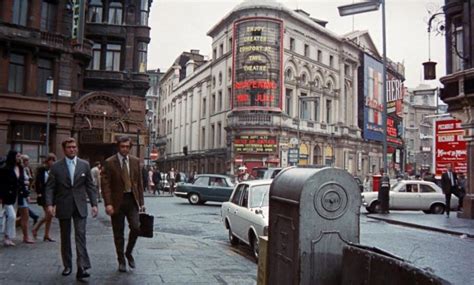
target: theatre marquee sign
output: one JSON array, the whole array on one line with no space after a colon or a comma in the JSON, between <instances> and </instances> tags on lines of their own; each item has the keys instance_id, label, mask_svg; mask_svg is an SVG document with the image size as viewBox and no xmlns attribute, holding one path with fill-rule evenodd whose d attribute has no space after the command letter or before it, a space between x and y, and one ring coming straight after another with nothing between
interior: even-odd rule
<instances>
[{"instance_id":1,"label":"theatre marquee sign","mask_svg":"<svg viewBox=\"0 0 474 285\"><path fill-rule=\"evenodd\" d=\"M270 18L245 18L234 23L233 64L233 80L232 93L233 95L232 106L234 110L270 110L281 111L281 89L282 75L281 71L282 57L282 21Z\"/></svg>"},{"instance_id":2,"label":"theatre marquee sign","mask_svg":"<svg viewBox=\"0 0 474 285\"><path fill-rule=\"evenodd\" d=\"M234 142L234 148L237 153L275 153L277 149L277 140L275 136L248 135L241 135L235 137Z\"/></svg>"}]
</instances>

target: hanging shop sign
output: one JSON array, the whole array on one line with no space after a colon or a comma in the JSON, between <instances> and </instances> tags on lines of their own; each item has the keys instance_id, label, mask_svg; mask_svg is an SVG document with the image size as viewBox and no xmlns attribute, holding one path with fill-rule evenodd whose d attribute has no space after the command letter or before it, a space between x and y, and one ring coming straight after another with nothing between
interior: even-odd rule
<instances>
[{"instance_id":1,"label":"hanging shop sign","mask_svg":"<svg viewBox=\"0 0 474 285\"><path fill-rule=\"evenodd\" d=\"M277 149L277 141L276 136L247 135L237 136L234 140L234 148L236 153L275 153Z\"/></svg>"},{"instance_id":2,"label":"hanging shop sign","mask_svg":"<svg viewBox=\"0 0 474 285\"><path fill-rule=\"evenodd\" d=\"M464 131L461 127L461 120L449 119L447 120L438 120L435 125L436 129L435 138L435 148L436 176L440 175L447 170L448 164L452 164L453 170L458 173L467 173L467 148L466 141L463 139Z\"/></svg>"},{"instance_id":3,"label":"hanging shop sign","mask_svg":"<svg viewBox=\"0 0 474 285\"><path fill-rule=\"evenodd\" d=\"M282 70L282 46L283 42L282 37L282 21L276 19L275 18L248 18L240 20L234 23L233 61L232 108L236 110L272 110L281 111Z\"/></svg>"}]
</instances>

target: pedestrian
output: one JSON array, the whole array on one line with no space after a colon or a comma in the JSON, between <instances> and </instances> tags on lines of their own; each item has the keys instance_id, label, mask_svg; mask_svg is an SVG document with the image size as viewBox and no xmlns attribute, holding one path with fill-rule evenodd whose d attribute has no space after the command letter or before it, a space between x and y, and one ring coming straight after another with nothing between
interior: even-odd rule
<instances>
[{"instance_id":1,"label":"pedestrian","mask_svg":"<svg viewBox=\"0 0 474 285\"><path fill-rule=\"evenodd\" d=\"M381 179L378 194L378 199L380 202L380 213L383 214L388 214L389 212L389 202L390 198L389 194L390 190L390 180L388 176L385 172L383 168L381 168L380 171Z\"/></svg>"},{"instance_id":2,"label":"pedestrian","mask_svg":"<svg viewBox=\"0 0 474 285\"><path fill-rule=\"evenodd\" d=\"M77 255L77 270L76 279L81 280L90 276L88 271L91 267L90 261L87 250L86 240L87 203L86 194L92 206L91 213L93 217L97 217L97 190L93 183L89 163L86 161L77 157L78 150L75 138L66 138L62 143L62 147L65 157L57 162L51 167L46 185L45 196L45 204L50 215L55 216L59 220L61 241L61 253L64 269L62 273L63 276L71 275L72 269L71 228L71 218L74 223L76 249Z\"/></svg>"},{"instance_id":3,"label":"pedestrian","mask_svg":"<svg viewBox=\"0 0 474 285\"><path fill-rule=\"evenodd\" d=\"M91 170L92 180L93 178L93 183L95 186L97 190L98 200L99 204L102 200L101 197L102 195L100 174L101 172L101 165L100 161L96 161L94 164L94 166Z\"/></svg>"},{"instance_id":4,"label":"pedestrian","mask_svg":"<svg viewBox=\"0 0 474 285\"><path fill-rule=\"evenodd\" d=\"M459 204L458 211L462 211L463 207L463 201L466 194L466 185L467 181L466 177L464 173L461 173L459 178L458 181L458 186L459 200Z\"/></svg>"},{"instance_id":5,"label":"pedestrian","mask_svg":"<svg viewBox=\"0 0 474 285\"><path fill-rule=\"evenodd\" d=\"M26 189L28 193L31 193L32 186L34 181L34 177L33 172L29 164L30 159L28 155L22 153L21 158L21 162L24 170L25 184ZM35 225L39 219L39 215L34 212L30 207L28 204L28 215L33 221L33 225ZM27 221L25 222L28 222L28 218Z\"/></svg>"},{"instance_id":6,"label":"pedestrian","mask_svg":"<svg viewBox=\"0 0 474 285\"><path fill-rule=\"evenodd\" d=\"M175 188L176 177L176 173L174 169L175 168L171 168L167 175L167 179L170 185L170 194L173 195Z\"/></svg>"},{"instance_id":7,"label":"pedestrian","mask_svg":"<svg viewBox=\"0 0 474 285\"><path fill-rule=\"evenodd\" d=\"M363 183L363 188L364 192L369 192L371 189L371 185L370 176L368 175L366 175L364 180Z\"/></svg>"},{"instance_id":8,"label":"pedestrian","mask_svg":"<svg viewBox=\"0 0 474 285\"><path fill-rule=\"evenodd\" d=\"M18 202L23 203L26 196L24 192L26 191L24 184L24 173L20 163L21 159L21 154L14 150L10 150L7 155L5 165L0 170L0 196L5 213L4 214L6 218L4 225L5 228L4 233L4 246L15 246L15 244L12 240L16 237L16 230L15 226L16 216L14 205Z\"/></svg>"},{"instance_id":9,"label":"pedestrian","mask_svg":"<svg viewBox=\"0 0 474 285\"><path fill-rule=\"evenodd\" d=\"M55 240L50 237L50 229L53 216L48 213L47 208L45 202L45 195L46 185L49 175L50 170L53 165L56 161L56 154L51 153L45 158L44 165L39 167L36 172L35 183L35 190L37 194L37 204L43 208L44 212L44 216L34 227L32 231L33 236L36 240L37 234L42 225L45 224L44 238L42 240L50 242L55 242Z\"/></svg>"},{"instance_id":10,"label":"pedestrian","mask_svg":"<svg viewBox=\"0 0 474 285\"><path fill-rule=\"evenodd\" d=\"M155 188L155 184L153 180L153 176L154 168L153 166L148 166L148 177L147 175L148 183L148 191L146 191L152 194Z\"/></svg>"},{"instance_id":11,"label":"pedestrian","mask_svg":"<svg viewBox=\"0 0 474 285\"><path fill-rule=\"evenodd\" d=\"M24 184L20 189L20 195L18 201L18 210L17 214L20 218L20 223L23 235L23 242L28 244L32 244L35 242L29 238L29 228L28 224L30 213L35 222L39 217L29 209L29 204L30 186L32 178L31 170L28 163L29 161L29 156L20 154L20 159L17 163L19 167L14 170L18 169L22 172L23 176L20 176L20 183Z\"/></svg>"},{"instance_id":12,"label":"pedestrian","mask_svg":"<svg viewBox=\"0 0 474 285\"><path fill-rule=\"evenodd\" d=\"M445 195L445 204L446 216L449 217L451 205L451 196L452 194L457 192L457 175L452 169L452 165L448 163L447 167L447 171L443 173L441 177L441 181L442 189Z\"/></svg>"},{"instance_id":13,"label":"pedestrian","mask_svg":"<svg viewBox=\"0 0 474 285\"><path fill-rule=\"evenodd\" d=\"M155 168L154 172L153 173L152 179L155 186L153 190L153 194L156 195L157 190L158 191L158 195L160 195L161 181L161 174L158 168Z\"/></svg>"},{"instance_id":14,"label":"pedestrian","mask_svg":"<svg viewBox=\"0 0 474 285\"><path fill-rule=\"evenodd\" d=\"M130 137L125 136L117 138L118 153L106 159L102 178L102 186L106 213L111 217L115 248L119 265L118 270L121 272L126 272L125 257L128 261L129 268L135 268L135 261L132 254L139 232L139 211L145 211L144 198L143 177L141 172L139 158L129 154L132 144ZM126 217L130 230L127 247L124 254L124 221Z\"/></svg>"},{"instance_id":15,"label":"pedestrian","mask_svg":"<svg viewBox=\"0 0 474 285\"><path fill-rule=\"evenodd\" d=\"M175 173L176 173L175 177L175 181L176 183L181 182L182 178L180 173L178 169L176 169Z\"/></svg>"}]
</instances>

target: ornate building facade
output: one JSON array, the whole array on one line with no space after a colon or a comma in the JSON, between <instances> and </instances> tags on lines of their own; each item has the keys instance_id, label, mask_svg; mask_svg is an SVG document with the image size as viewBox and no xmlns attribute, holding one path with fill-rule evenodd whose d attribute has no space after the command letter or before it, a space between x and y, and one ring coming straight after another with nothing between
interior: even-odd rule
<instances>
[{"instance_id":1,"label":"ornate building facade","mask_svg":"<svg viewBox=\"0 0 474 285\"><path fill-rule=\"evenodd\" d=\"M302 10L293 11L274 1L264 1L258 4L252 1L244 1L207 32L212 39L212 59L198 64L193 60L177 62L167 71L160 82L161 90L160 108L162 116L159 137L164 152L159 161L160 167L166 169L172 166L184 171L212 172L233 174L241 164L251 169L257 166L321 165L330 165L347 169L350 173L360 176L376 170L382 165L381 143L363 139L359 122L359 75L361 48L352 38L337 35L325 28L325 22L313 18Z\"/></svg>"},{"instance_id":2,"label":"ornate building facade","mask_svg":"<svg viewBox=\"0 0 474 285\"><path fill-rule=\"evenodd\" d=\"M50 114L49 151L62 156L60 144L65 137L77 137L82 157L91 161L102 160L115 150L110 147L117 134L133 135L138 143L134 152L143 158L139 150L146 140L145 109L145 94L149 85L146 70L147 45L149 41L148 13L152 0L102 0L48 1L9 0L0 2L0 122L0 148L4 153L11 147L29 155L35 163L39 163L45 154L47 118ZM49 98L46 92L46 82L48 78L53 80L54 89ZM48 112L48 99L52 101Z\"/></svg>"}]
</instances>

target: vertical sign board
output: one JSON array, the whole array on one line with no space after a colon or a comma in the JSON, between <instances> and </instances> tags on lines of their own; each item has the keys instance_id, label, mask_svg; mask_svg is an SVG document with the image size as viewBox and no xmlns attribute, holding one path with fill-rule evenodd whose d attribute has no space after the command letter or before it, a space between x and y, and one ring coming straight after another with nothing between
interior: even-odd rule
<instances>
[{"instance_id":1,"label":"vertical sign board","mask_svg":"<svg viewBox=\"0 0 474 285\"><path fill-rule=\"evenodd\" d=\"M232 106L233 110L264 110L281 111L282 103L282 50L282 21L276 19L261 17L245 18L234 23L233 63Z\"/></svg>"},{"instance_id":2,"label":"vertical sign board","mask_svg":"<svg viewBox=\"0 0 474 285\"><path fill-rule=\"evenodd\" d=\"M435 155L436 171L436 176L439 176L446 171L447 165L451 163L455 172L460 173L467 173L467 145L463 138L464 131L461 127L461 120L449 119L447 120L437 120L435 126L436 127L435 134L436 139L435 144L436 151Z\"/></svg>"},{"instance_id":3,"label":"vertical sign board","mask_svg":"<svg viewBox=\"0 0 474 285\"><path fill-rule=\"evenodd\" d=\"M363 89L364 99L364 125L363 129L364 133L364 138L370 140L378 141L382 142L384 138L383 135L383 125L382 121L383 107L383 102L382 98L383 94L383 64L366 54L364 54L364 85Z\"/></svg>"},{"instance_id":4,"label":"vertical sign board","mask_svg":"<svg viewBox=\"0 0 474 285\"><path fill-rule=\"evenodd\" d=\"M84 31L85 9L84 5L85 1L83 0L72 0L73 18L72 29L72 33L71 38L77 42L78 43L82 44Z\"/></svg>"}]
</instances>

